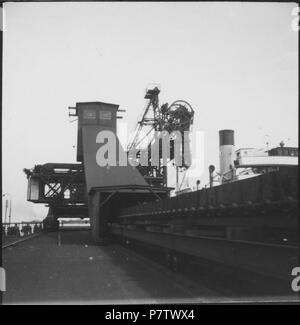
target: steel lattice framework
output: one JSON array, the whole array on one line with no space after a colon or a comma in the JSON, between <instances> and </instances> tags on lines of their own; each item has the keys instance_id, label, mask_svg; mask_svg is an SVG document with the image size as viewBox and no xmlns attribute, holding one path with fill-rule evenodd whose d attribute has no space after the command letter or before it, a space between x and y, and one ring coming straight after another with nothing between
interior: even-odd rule
<instances>
[{"instance_id":1,"label":"steel lattice framework","mask_svg":"<svg viewBox=\"0 0 300 325\"><path fill-rule=\"evenodd\" d=\"M187 102L183 100L177 100L170 105L166 103L160 106L159 99L160 87L157 85L151 85L153 86L146 89L146 93L144 97L147 101L143 114L135 129L133 137L127 147L127 151L134 149L138 150L144 145L143 142L146 137L151 139L148 144L148 166L139 166L138 169L147 181L152 185L167 186L167 168L162 163L161 148L162 144L160 142L159 166L151 166L151 143L153 143L154 137L153 135L155 131L157 132L166 131L170 134L175 131L179 131L182 135L186 131L191 131L194 117L194 111L191 105ZM189 169L183 158L182 165L184 170ZM174 159L174 153L170 155L170 160ZM184 150L184 142L182 145L182 153ZM174 148L171 144L171 150L174 150Z\"/></svg>"}]
</instances>

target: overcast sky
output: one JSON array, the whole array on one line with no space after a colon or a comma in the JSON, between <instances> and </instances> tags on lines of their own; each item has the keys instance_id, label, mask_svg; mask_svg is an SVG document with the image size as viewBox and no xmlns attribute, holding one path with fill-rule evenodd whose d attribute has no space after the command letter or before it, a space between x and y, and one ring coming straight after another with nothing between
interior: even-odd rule
<instances>
[{"instance_id":1,"label":"overcast sky","mask_svg":"<svg viewBox=\"0 0 300 325\"><path fill-rule=\"evenodd\" d=\"M6 27L3 38L3 191L11 194L13 199L12 220L27 220L44 217L47 210L26 202L27 181L22 169L49 162L76 162L76 123L69 123L68 107L80 101L101 101L119 104L121 109L126 109L123 120L133 129L137 118L144 106L144 90L148 83L156 82L161 84L161 101L170 103L178 99L187 100L195 110L194 130L204 131L205 155L205 166L215 164L218 170L218 130L225 128L235 129L236 147L264 147L267 140L272 148L282 140L290 138L288 145L297 146L298 104L298 35L291 27L293 3L4 3L6 18ZM201 178L201 183L207 183L207 171Z\"/></svg>"}]
</instances>

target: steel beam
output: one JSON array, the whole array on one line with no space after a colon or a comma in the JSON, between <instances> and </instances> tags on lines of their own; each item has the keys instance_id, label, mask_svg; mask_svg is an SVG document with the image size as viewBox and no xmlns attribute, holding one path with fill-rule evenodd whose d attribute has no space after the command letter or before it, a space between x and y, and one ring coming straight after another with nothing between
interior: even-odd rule
<instances>
[{"instance_id":1,"label":"steel beam","mask_svg":"<svg viewBox=\"0 0 300 325\"><path fill-rule=\"evenodd\" d=\"M112 227L112 233L118 236L129 238L160 247L181 253L190 255L228 265L242 270L254 272L266 276L282 280L286 280L290 279L291 270L297 265L297 256L298 248L294 246L268 244L235 240L230 240L206 237L189 236L180 234L169 234L156 232L144 231L133 229L126 229L120 226Z\"/></svg>"}]
</instances>

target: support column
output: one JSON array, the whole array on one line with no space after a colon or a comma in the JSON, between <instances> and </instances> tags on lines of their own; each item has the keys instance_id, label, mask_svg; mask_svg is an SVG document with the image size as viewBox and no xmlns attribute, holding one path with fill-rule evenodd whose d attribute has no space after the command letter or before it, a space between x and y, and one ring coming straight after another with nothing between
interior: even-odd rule
<instances>
[{"instance_id":1,"label":"support column","mask_svg":"<svg viewBox=\"0 0 300 325\"><path fill-rule=\"evenodd\" d=\"M88 201L89 209L89 213L91 225L91 229L92 237L95 242L99 244L106 244L107 242L108 235L107 231L106 213L105 209L101 208L100 209L101 196L101 192L99 192L95 191L94 193L90 194L89 195Z\"/></svg>"},{"instance_id":2,"label":"support column","mask_svg":"<svg viewBox=\"0 0 300 325\"><path fill-rule=\"evenodd\" d=\"M59 227L58 220L57 221L57 216L55 215L53 207L50 206L48 212L47 216L46 217L43 221L43 229L46 231L57 231Z\"/></svg>"}]
</instances>

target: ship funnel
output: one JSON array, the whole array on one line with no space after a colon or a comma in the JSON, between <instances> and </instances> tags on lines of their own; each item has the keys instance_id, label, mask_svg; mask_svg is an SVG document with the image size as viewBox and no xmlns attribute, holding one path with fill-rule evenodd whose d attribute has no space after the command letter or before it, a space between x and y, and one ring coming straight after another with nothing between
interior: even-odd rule
<instances>
[{"instance_id":1,"label":"ship funnel","mask_svg":"<svg viewBox=\"0 0 300 325\"><path fill-rule=\"evenodd\" d=\"M220 130L219 133L219 143L220 165L220 173L222 181L222 183L232 180L234 176L234 131L232 130Z\"/></svg>"}]
</instances>

